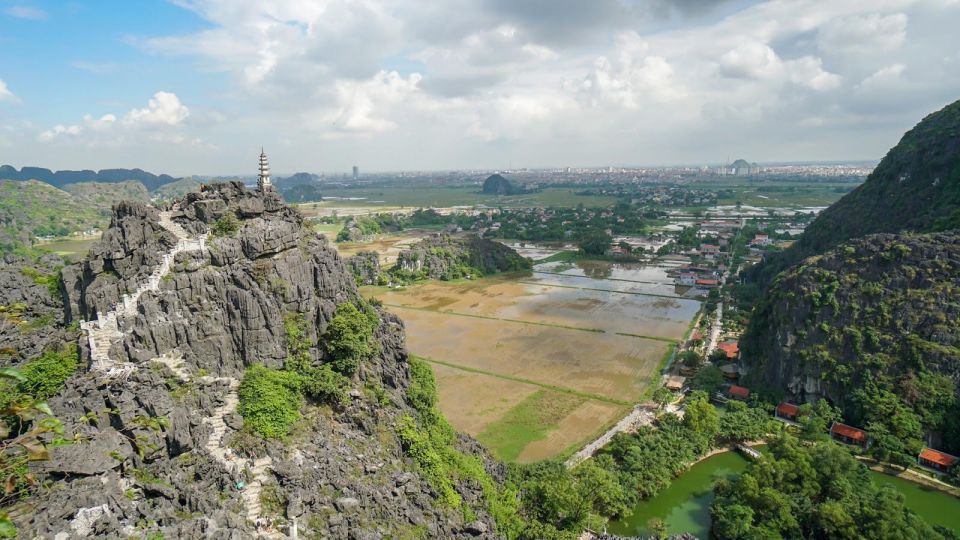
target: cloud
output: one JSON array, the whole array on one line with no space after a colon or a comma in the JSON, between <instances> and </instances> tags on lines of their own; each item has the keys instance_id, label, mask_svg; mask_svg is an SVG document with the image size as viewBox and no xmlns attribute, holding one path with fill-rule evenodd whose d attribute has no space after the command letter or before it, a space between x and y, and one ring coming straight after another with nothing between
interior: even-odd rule
<instances>
[{"instance_id":1,"label":"cloud","mask_svg":"<svg viewBox=\"0 0 960 540\"><path fill-rule=\"evenodd\" d=\"M818 47L823 51L829 53L865 53L888 52L900 48L905 41L908 18L905 13L881 14L853 15L836 19L825 24L818 32Z\"/></svg>"},{"instance_id":2,"label":"cloud","mask_svg":"<svg viewBox=\"0 0 960 540\"><path fill-rule=\"evenodd\" d=\"M735 48L728 51L720 57L718 63L721 74L727 77L753 79L762 79L775 77L780 75L783 69L781 60L772 48L765 43L751 40L740 43Z\"/></svg>"},{"instance_id":3,"label":"cloud","mask_svg":"<svg viewBox=\"0 0 960 540\"><path fill-rule=\"evenodd\" d=\"M960 17L960 2L953 0L812 0L723 2L708 0L448 0L441 2L411 2L403 0L272 0L264 3L229 0L171 0L203 20L199 31L143 36L130 40L160 65L170 62L162 72L185 80L198 73L215 88L217 111L182 102L173 94L158 93L146 104L87 117L46 129L59 152L36 150L37 156L67 156L70 148L114 144L124 148L150 147L144 159L157 159L158 144L177 143L186 154L201 141L216 141L221 153L206 153L189 165L207 169L235 170L251 140L286 149L292 168L342 169L360 160L365 168L417 168L557 164L715 162L732 153L754 159L805 159L879 156L912 121L956 98L960 89L960 56L956 55L954 21ZM116 67L105 57L103 62L74 62L75 69L108 74ZM31 127L29 141L42 132ZM119 94L101 99L130 99Z\"/></svg>"},{"instance_id":4,"label":"cloud","mask_svg":"<svg viewBox=\"0 0 960 540\"><path fill-rule=\"evenodd\" d=\"M0 78L0 102L6 101L15 102L19 102L19 98L11 91L9 89L4 81Z\"/></svg>"},{"instance_id":5,"label":"cloud","mask_svg":"<svg viewBox=\"0 0 960 540\"><path fill-rule=\"evenodd\" d=\"M178 97L172 93L159 91L149 100L146 107L130 109L120 122L116 115L109 113L96 117L90 114L83 115L81 124L58 124L47 130L41 131L36 138L38 142L49 143L59 139L72 138L84 135L84 141L90 145L107 144L116 144L137 136L140 131L146 133L155 140L162 140L178 143L187 141L188 137L178 134L165 134L164 130L168 131L177 127L190 115L189 109L181 103Z\"/></svg>"},{"instance_id":6,"label":"cloud","mask_svg":"<svg viewBox=\"0 0 960 540\"><path fill-rule=\"evenodd\" d=\"M31 20L47 20L47 13L41 9L29 6L19 5L14 5L5 9L4 13L10 16L22 19Z\"/></svg>"},{"instance_id":7,"label":"cloud","mask_svg":"<svg viewBox=\"0 0 960 540\"><path fill-rule=\"evenodd\" d=\"M906 66L903 64L896 63L881 68L860 82L858 89L871 90L881 89L895 83L899 82L902 74Z\"/></svg>"},{"instance_id":8,"label":"cloud","mask_svg":"<svg viewBox=\"0 0 960 540\"><path fill-rule=\"evenodd\" d=\"M176 95L168 92L161 91L156 93L149 101L147 107L129 111L124 119L125 123L131 125L162 125L173 126L179 124L189 116L190 112L188 108L181 103Z\"/></svg>"},{"instance_id":9,"label":"cloud","mask_svg":"<svg viewBox=\"0 0 960 540\"><path fill-rule=\"evenodd\" d=\"M329 137L337 137L351 135L367 136L396 129L397 125L389 116L391 108L406 101L418 91L418 84L421 79L420 74L413 74L405 78L394 72L381 71L368 81L339 81L336 86L336 105L321 115L321 124L317 127Z\"/></svg>"}]
</instances>

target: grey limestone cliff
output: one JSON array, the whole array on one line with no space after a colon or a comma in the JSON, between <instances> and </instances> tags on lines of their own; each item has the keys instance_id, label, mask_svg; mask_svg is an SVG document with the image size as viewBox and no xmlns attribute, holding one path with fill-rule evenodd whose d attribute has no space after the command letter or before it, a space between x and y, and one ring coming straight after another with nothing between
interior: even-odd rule
<instances>
[{"instance_id":1,"label":"grey limestone cliff","mask_svg":"<svg viewBox=\"0 0 960 540\"><path fill-rule=\"evenodd\" d=\"M83 322L84 328L110 328L115 340L105 344L84 334L78 339L85 365L49 403L76 442L53 451L51 460L34 467L49 486L9 512L25 537L68 538L95 536L117 539L157 532L168 538L283 538L297 531L306 537L366 539L393 538L416 533L436 538L497 537L495 524L480 506L468 521L463 513L438 506L434 489L407 458L393 429L401 416L414 413L406 399L409 376L402 321L380 310L376 358L364 363L353 381L348 403L335 407L308 404L290 436L282 441L260 439L244 428L237 410L237 386L245 369L257 363L280 368L287 356L284 320L292 313L306 321L310 357L317 363L325 362L324 332L340 303L359 301L354 277L326 240L303 227L302 217L272 194L250 193L240 183L212 184L164 209L136 203L118 203L109 229L83 262L63 269L63 323ZM463 450L483 456L491 473L500 478L503 472L472 440L460 439ZM466 502L480 499L479 487L460 482L456 488ZM93 361L106 358L109 370ZM236 228L217 225L233 221Z\"/></svg>"}]
</instances>

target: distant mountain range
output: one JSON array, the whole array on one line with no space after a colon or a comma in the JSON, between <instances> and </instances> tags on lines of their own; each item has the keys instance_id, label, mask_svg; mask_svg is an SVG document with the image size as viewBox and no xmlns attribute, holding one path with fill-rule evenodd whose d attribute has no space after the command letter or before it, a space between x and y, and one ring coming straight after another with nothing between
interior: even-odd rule
<instances>
[{"instance_id":1,"label":"distant mountain range","mask_svg":"<svg viewBox=\"0 0 960 540\"><path fill-rule=\"evenodd\" d=\"M18 171L15 167L3 164L0 168L0 180L36 180L48 183L56 187L62 187L69 184L84 182L116 183L131 180L140 181L151 192L166 184L171 183L179 179L166 174L157 175L138 168L132 169L103 169L99 171L87 170L64 170L55 172L45 168L24 166Z\"/></svg>"}]
</instances>

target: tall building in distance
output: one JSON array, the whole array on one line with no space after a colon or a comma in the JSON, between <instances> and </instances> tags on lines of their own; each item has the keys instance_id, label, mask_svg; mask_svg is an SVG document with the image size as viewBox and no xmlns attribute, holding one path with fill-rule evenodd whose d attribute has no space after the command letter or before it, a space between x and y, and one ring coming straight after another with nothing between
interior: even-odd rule
<instances>
[{"instance_id":1,"label":"tall building in distance","mask_svg":"<svg viewBox=\"0 0 960 540\"><path fill-rule=\"evenodd\" d=\"M258 189L261 193L269 191L273 189L270 177L270 171L267 156L262 147L259 159L259 171L257 183Z\"/></svg>"},{"instance_id":2,"label":"tall building in distance","mask_svg":"<svg viewBox=\"0 0 960 540\"><path fill-rule=\"evenodd\" d=\"M354 165L352 168L352 175L354 180L357 180L359 176L359 170L358 166Z\"/></svg>"}]
</instances>

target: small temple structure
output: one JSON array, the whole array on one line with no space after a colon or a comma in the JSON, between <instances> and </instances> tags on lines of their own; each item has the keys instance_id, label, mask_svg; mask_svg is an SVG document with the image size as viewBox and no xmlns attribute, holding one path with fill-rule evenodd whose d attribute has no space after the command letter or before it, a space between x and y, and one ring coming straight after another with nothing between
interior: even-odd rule
<instances>
[{"instance_id":1,"label":"small temple structure","mask_svg":"<svg viewBox=\"0 0 960 540\"><path fill-rule=\"evenodd\" d=\"M258 190L262 193L274 190L271 182L269 165L267 156L262 147L259 159L259 173L257 181Z\"/></svg>"}]
</instances>

